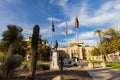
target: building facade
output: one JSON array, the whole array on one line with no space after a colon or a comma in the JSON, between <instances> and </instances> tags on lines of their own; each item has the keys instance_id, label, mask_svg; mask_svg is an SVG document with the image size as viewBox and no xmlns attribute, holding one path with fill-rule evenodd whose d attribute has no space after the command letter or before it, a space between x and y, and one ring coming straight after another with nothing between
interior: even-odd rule
<instances>
[{"instance_id":1,"label":"building facade","mask_svg":"<svg viewBox=\"0 0 120 80\"><path fill-rule=\"evenodd\" d=\"M58 49L59 56L64 56L62 57L67 58L78 59L79 56L81 60L82 59L87 60L89 55L91 54L91 50L95 49L94 48L90 46L84 46L84 42L82 41L78 41L80 42L71 42L69 43L69 47L59 48Z\"/></svg>"}]
</instances>

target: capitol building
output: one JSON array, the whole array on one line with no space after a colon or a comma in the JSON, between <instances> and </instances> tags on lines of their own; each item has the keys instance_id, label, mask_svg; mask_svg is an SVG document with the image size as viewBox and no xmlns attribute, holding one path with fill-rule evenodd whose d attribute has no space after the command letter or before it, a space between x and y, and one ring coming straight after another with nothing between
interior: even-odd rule
<instances>
[{"instance_id":1,"label":"capitol building","mask_svg":"<svg viewBox=\"0 0 120 80\"><path fill-rule=\"evenodd\" d=\"M79 59L88 60L88 56L92 53L90 52L95 48L92 46L84 46L84 42L82 41L78 41L80 42L69 42L69 47L58 48L57 51L58 49L59 56L63 56L65 58L78 59L79 56L81 58Z\"/></svg>"}]
</instances>

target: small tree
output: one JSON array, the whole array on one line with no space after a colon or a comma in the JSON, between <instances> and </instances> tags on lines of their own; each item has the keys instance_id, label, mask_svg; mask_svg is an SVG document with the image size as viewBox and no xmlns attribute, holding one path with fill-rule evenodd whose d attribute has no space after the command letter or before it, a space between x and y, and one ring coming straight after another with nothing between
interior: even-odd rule
<instances>
[{"instance_id":1,"label":"small tree","mask_svg":"<svg viewBox=\"0 0 120 80\"><path fill-rule=\"evenodd\" d=\"M3 58L2 61L3 61L1 65L0 66L0 77L1 79L0 80L9 80L9 78L11 78L14 72L14 69L19 66L20 66L22 59L23 58L19 55L14 55L19 53L17 53L18 47L15 46L20 46L20 45L22 42L23 37L22 33L21 33L23 29L18 26L14 25L7 25L8 30L4 31L2 35L3 37L2 42L4 47L6 51L6 55L4 52L4 56L1 58Z\"/></svg>"}]
</instances>

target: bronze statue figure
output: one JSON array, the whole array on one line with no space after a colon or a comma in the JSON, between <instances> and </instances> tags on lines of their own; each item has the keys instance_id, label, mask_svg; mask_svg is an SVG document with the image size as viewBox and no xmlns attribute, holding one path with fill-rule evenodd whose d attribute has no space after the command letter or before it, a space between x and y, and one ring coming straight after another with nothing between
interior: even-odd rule
<instances>
[{"instance_id":1,"label":"bronze statue figure","mask_svg":"<svg viewBox=\"0 0 120 80\"><path fill-rule=\"evenodd\" d=\"M58 44L57 39L54 44L54 50L57 51Z\"/></svg>"}]
</instances>

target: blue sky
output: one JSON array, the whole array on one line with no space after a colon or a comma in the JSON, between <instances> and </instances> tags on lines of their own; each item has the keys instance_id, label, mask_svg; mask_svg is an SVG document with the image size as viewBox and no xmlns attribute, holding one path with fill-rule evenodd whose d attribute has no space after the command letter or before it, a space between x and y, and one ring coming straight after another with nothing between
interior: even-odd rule
<instances>
[{"instance_id":1,"label":"blue sky","mask_svg":"<svg viewBox=\"0 0 120 80\"><path fill-rule=\"evenodd\" d=\"M75 16L77 15L79 20L79 25L80 23L78 30L79 40L80 40L84 41L85 45L90 45L92 46L97 44L98 40L97 36L95 36L93 35L95 30L100 29L104 30L105 29L112 26L117 26L119 29L120 25L120 0L0 0L0 39L2 39L2 34L7 28L5 27L9 24L15 24L22 27L23 29L23 34L25 38L27 38L32 35L32 30L34 25L37 24L40 26L40 34L42 34L42 38L46 38L50 43L51 37L51 17L54 17L55 22L55 31L53 34L53 39L52 41L58 40L59 44L59 47L66 45L65 25L65 21L67 21L68 27L68 40L69 42L77 40L76 39L76 29L75 29L73 24Z\"/></svg>"}]
</instances>

